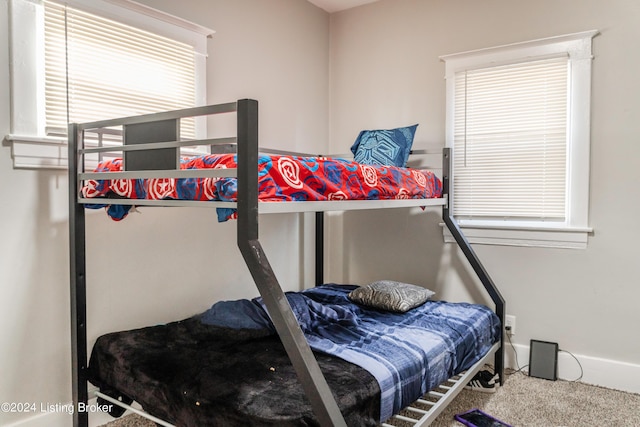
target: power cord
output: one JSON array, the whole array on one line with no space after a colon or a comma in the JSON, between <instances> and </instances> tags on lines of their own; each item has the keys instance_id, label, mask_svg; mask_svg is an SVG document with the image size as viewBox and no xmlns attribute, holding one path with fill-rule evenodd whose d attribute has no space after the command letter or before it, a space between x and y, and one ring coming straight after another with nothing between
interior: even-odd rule
<instances>
[{"instance_id":1,"label":"power cord","mask_svg":"<svg viewBox=\"0 0 640 427\"><path fill-rule=\"evenodd\" d=\"M515 358L516 365L518 369L511 373L506 375L512 375L522 371L529 366L528 365L528 364L521 367L520 368L517 351L511 340L510 334L511 326L506 326L505 329L507 333L505 334L513 351Z\"/></svg>"},{"instance_id":2,"label":"power cord","mask_svg":"<svg viewBox=\"0 0 640 427\"><path fill-rule=\"evenodd\" d=\"M511 328L508 325L505 329L507 333L505 334L514 353L516 365L518 369L511 373L506 375L512 375L522 371L529 366L528 364L520 367L517 352L513 344L509 333ZM580 369L580 373L579 377L573 380L566 380L572 382L578 382L583 378L584 372L583 368L580 362L577 357L570 352L564 349L560 349L557 351L566 353L573 357L577 363Z\"/></svg>"},{"instance_id":3,"label":"power cord","mask_svg":"<svg viewBox=\"0 0 640 427\"><path fill-rule=\"evenodd\" d=\"M580 369L580 374L578 378L573 380L567 380L570 382L576 382L580 381L583 377L584 371L582 366L577 357L567 350L560 349L557 351L562 352L564 352L572 356L577 363Z\"/></svg>"}]
</instances>

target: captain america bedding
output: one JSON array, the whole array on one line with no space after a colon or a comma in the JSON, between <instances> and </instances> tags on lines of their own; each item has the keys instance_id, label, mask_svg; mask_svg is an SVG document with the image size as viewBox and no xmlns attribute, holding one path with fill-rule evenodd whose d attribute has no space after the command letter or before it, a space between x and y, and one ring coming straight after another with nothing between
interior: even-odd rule
<instances>
[{"instance_id":1,"label":"captain america bedding","mask_svg":"<svg viewBox=\"0 0 640 427\"><path fill-rule=\"evenodd\" d=\"M225 301L216 304L207 312L179 322L105 335L96 340L90 363L90 381L114 395L136 400L151 414L180 426L226 425L314 426L318 424L279 339L259 298L252 300ZM500 330L498 317L484 305L430 301L403 314L370 308L353 303L347 296L357 286L328 284L296 293L287 293L287 298L316 357L348 426L374 426L449 378L467 369L480 359L499 338Z\"/></svg>"},{"instance_id":2,"label":"captain america bedding","mask_svg":"<svg viewBox=\"0 0 640 427\"><path fill-rule=\"evenodd\" d=\"M345 160L320 157L274 156L260 155L258 159L258 179L259 201L266 202L414 199L438 198L442 196L442 184L432 171L387 166L367 165ZM233 202L237 201L237 178L215 177L211 178L181 178L86 180L81 190L85 198L121 198L162 200L167 199ZM223 154L186 158L181 161L180 169L237 169L237 154ZM107 202L85 205L90 208L107 208L107 212L113 220L122 220L128 213L131 206L111 205ZM117 172L122 170L122 159L102 161L95 172ZM235 209L218 208L218 220L223 221L235 217Z\"/></svg>"}]
</instances>

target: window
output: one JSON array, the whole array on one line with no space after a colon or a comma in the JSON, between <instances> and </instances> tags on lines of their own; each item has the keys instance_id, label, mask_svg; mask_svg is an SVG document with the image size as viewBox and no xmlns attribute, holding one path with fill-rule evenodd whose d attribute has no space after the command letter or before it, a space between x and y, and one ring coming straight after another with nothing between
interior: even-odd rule
<instances>
[{"instance_id":1,"label":"window","mask_svg":"<svg viewBox=\"0 0 640 427\"><path fill-rule=\"evenodd\" d=\"M588 222L590 115L591 41L596 31L586 32L440 57L445 62L447 82L447 146L452 147L454 162L452 211L471 242L477 243L578 248L586 247L589 229ZM445 232L445 240L451 239Z\"/></svg>"},{"instance_id":2,"label":"window","mask_svg":"<svg viewBox=\"0 0 640 427\"><path fill-rule=\"evenodd\" d=\"M11 40L12 109L11 132L7 139L12 145L14 168L66 168L66 128L68 122L81 122L191 107L205 103L206 39L212 31L127 0L100 0L66 1L62 4L55 1L10 0ZM191 120L181 124L181 137L186 138L203 138L206 132L205 122Z\"/></svg>"}]
</instances>

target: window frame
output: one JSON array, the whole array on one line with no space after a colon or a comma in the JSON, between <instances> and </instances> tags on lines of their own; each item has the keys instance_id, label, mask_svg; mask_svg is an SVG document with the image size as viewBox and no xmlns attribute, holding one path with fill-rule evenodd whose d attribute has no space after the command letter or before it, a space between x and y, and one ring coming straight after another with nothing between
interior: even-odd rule
<instances>
[{"instance_id":1,"label":"window frame","mask_svg":"<svg viewBox=\"0 0 640 427\"><path fill-rule=\"evenodd\" d=\"M591 74L592 59L592 39L599 31L593 30L576 33L443 56L439 57L445 63L446 85L446 146L453 148L455 119L455 74L466 70L540 59L561 55L569 55L569 73L567 162L566 217L564 222L554 223L539 221L516 221L460 219L459 223L471 243L522 246L574 248L586 248L589 234L593 231L588 222L589 196ZM453 238L444 228L445 242L454 242ZM452 172L451 187L455 178L455 171ZM452 212L454 200L450 200Z\"/></svg>"},{"instance_id":2,"label":"window frame","mask_svg":"<svg viewBox=\"0 0 640 427\"><path fill-rule=\"evenodd\" d=\"M43 29L44 15L42 2L38 0L9 0L10 96L10 133L4 137L11 147L11 152L14 169L67 169L67 137L47 136L45 127L44 104L44 41ZM213 35L215 31L130 0L64 0L65 4L71 7L171 38L193 46L196 53L195 58L196 85L194 105L198 106L206 104L206 73L207 39ZM199 118L196 122L196 138L205 138L207 133L205 120Z\"/></svg>"}]
</instances>

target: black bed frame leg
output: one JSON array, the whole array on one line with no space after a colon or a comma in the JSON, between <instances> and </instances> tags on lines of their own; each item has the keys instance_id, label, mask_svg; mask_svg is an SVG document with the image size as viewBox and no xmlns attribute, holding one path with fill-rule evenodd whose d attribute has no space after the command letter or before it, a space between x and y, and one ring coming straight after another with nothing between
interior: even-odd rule
<instances>
[{"instance_id":1,"label":"black bed frame leg","mask_svg":"<svg viewBox=\"0 0 640 427\"><path fill-rule=\"evenodd\" d=\"M447 202L443 207L443 218L446 225L480 280L486 290L489 294L496 307L495 311L500 320L501 325L500 346L495 355L495 372L499 374L500 385L504 384L505 343L504 338L504 325L506 309L506 304L504 299L498 289L480 261L475 252L461 230L450 209L450 205L453 197L453 189L451 185L450 178L452 155L450 148L445 148L443 152L443 195L447 195Z\"/></svg>"},{"instance_id":2,"label":"black bed frame leg","mask_svg":"<svg viewBox=\"0 0 640 427\"><path fill-rule=\"evenodd\" d=\"M258 105L256 100L239 100L237 109L238 133L238 168L237 172L238 192L237 210L238 214L237 234L237 243L266 306L270 316L318 420L322 426L334 426L347 427L344 419L314 355L296 319L258 239Z\"/></svg>"},{"instance_id":3,"label":"black bed frame leg","mask_svg":"<svg viewBox=\"0 0 640 427\"><path fill-rule=\"evenodd\" d=\"M324 285L324 212L320 211L315 213L315 282L316 286Z\"/></svg>"},{"instance_id":4,"label":"black bed frame leg","mask_svg":"<svg viewBox=\"0 0 640 427\"><path fill-rule=\"evenodd\" d=\"M79 410L79 403L88 404L87 345L86 322L86 283L85 210L82 204L77 203L79 188L77 177L81 167L77 152L77 148L80 137L77 124L70 124L68 130L69 140L68 155L69 189L70 283L72 364L72 396L74 408L73 427L88 427L88 412Z\"/></svg>"}]
</instances>

